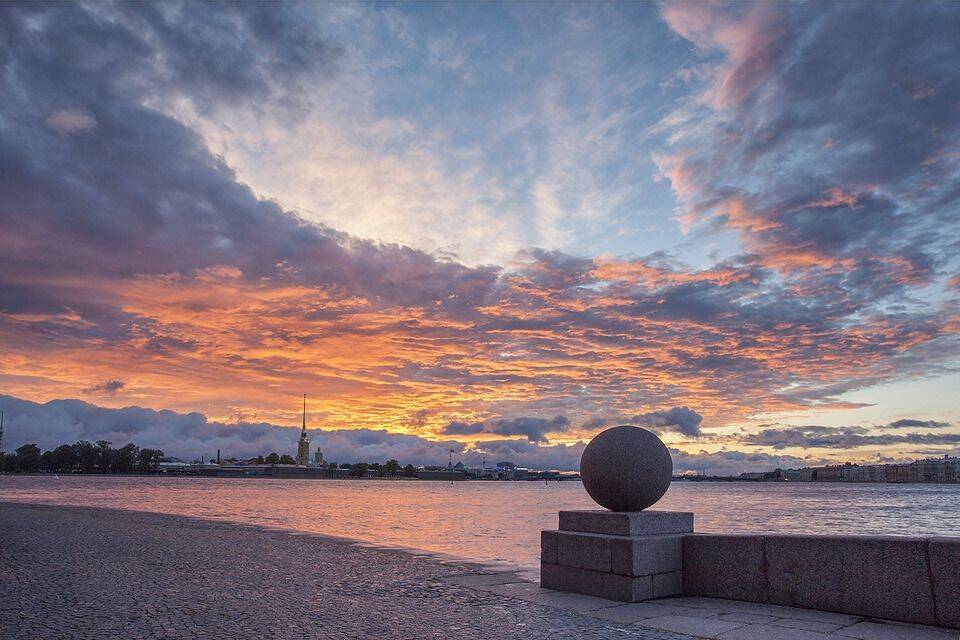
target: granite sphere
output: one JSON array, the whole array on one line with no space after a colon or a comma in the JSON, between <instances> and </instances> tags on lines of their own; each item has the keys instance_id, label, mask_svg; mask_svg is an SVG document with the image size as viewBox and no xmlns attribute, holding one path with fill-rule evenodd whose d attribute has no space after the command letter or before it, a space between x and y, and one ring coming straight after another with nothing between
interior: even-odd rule
<instances>
[{"instance_id":1,"label":"granite sphere","mask_svg":"<svg viewBox=\"0 0 960 640\"><path fill-rule=\"evenodd\" d=\"M581 458L580 471L584 487L593 500L601 506L613 511L640 511L653 505L665 494L670 485L673 467L671 456L667 448L657 435L645 429L633 426L618 426L606 430L594 437L584 450Z\"/></svg>"}]
</instances>

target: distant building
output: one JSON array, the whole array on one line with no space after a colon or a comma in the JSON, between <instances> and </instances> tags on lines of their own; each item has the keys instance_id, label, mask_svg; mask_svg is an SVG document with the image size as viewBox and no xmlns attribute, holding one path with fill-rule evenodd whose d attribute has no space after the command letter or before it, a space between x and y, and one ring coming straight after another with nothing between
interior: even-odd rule
<instances>
[{"instance_id":1,"label":"distant building","mask_svg":"<svg viewBox=\"0 0 960 640\"><path fill-rule=\"evenodd\" d=\"M298 450L296 458L296 464L302 466L308 466L310 461L309 450L309 441L306 429L306 409L305 405L306 399L306 394L303 395L303 408L302 429L298 445Z\"/></svg>"},{"instance_id":2,"label":"distant building","mask_svg":"<svg viewBox=\"0 0 960 640\"><path fill-rule=\"evenodd\" d=\"M864 465L848 464L788 470L784 472L784 479L791 481L822 482L925 483L960 483L960 458L945 455L941 458L929 458L906 463L874 465Z\"/></svg>"},{"instance_id":3,"label":"distant building","mask_svg":"<svg viewBox=\"0 0 960 640\"><path fill-rule=\"evenodd\" d=\"M314 457L314 465L321 467L326 465L325 461L323 457L322 451L318 448L315 452Z\"/></svg>"}]
</instances>

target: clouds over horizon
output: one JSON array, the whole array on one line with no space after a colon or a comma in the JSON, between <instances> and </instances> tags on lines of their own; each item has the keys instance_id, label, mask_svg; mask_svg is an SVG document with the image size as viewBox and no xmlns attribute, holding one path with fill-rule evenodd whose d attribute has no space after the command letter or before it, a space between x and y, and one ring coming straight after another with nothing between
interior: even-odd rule
<instances>
[{"instance_id":1,"label":"clouds over horizon","mask_svg":"<svg viewBox=\"0 0 960 640\"><path fill-rule=\"evenodd\" d=\"M104 439L119 447L131 441L141 446L160 448L167 454L192 460L202 455L213 456L219 448L223 456L249 457L272 452L293 454L300 429L264 423L225 424L209 420L197 412L184 414L131 407L108 409L75 400L58 400L39 404L3 395L0 399L5 407L5 442L12 442L14 446L4 447L11 451L21 443L34 442L45 450L81 439L93 441ZM508 439L468 442L455 439L433 441L414 435L393 433L376 429L338 430L308 429L312 450L322 449L326 460L333 462L384 461L391 458L417 465L444 465L450 449L468 465L479 466L483 458L489 463L508 461L535 469L577 470L585 443L561 444L544 444L521 439ZM761 466L801 460L792 457L727 451L713 454L688 454L673 449L677 473L709 467L717 472L737 473Z\"/></svg>"},{"instance_id":2,"label":"clouds over horizon","mask_svg":"<svg viewBox=\"0 0 960 640\"><path fill-rule=\"evenodd\" d=\"M0 396L5 418L4 448L9 452L25 443L35 443L45 450L80 440L106 440L118 447L131 442L189 460L217 454L246 458L273 452L294 454L300 427L240 420L229 423L212 421L199 412L182 413L129 406L117 409L100 407L80 400L54 400L41 404L9 396ZM521 429L513 429L522 437L479 440L468 438L479 433L500 435L492 431L451 433L449 438L432 439L413 434L392 433L383 429L308 429L312 450L321 449L327 462L381 462L391 458L416 465L443 465L451 448L457 458L472 466L505 461L537 469L577 470L586 440L558 444L530 437ZM710 469L712 474L737 474L741 472L826 464L830 459L814 455L801 456L782 453L784 448L848 450L848 455L857 455L854 450L893 444L916 445L925 453L937 452L937 447L960 445L960 433L873 434L869 428L805 426L770 429L725 438L721 450L692 452L671 448L676 473ZM522 425L530 422L530 418L490 421ZM863 452L859 459L866 462L875 461L875 453ZM771 452L758 451L757 447L771 448Z\"/></svg>"},{"instance_id":3,"label":"clouds over horizon","mask_svg":"<svg viewBox=\"0 0 960 640\"><path fill-rule=\"evenodd\" d=\"M840 449L848 450L872 446L907 445L918 446L922 445L947 446L960 445L960 433L913 433L907 434L871 433L870 429L858 426L832 427L813 425L781 428L767 428L743 437L742 442L748 445L771 447L776 450L790 448L811 449L809 448ZM942 428L950 426L946 423L908 419L899 421L900 427L889 425L885 428L905 428L909 427Z\"/></svg>"},{"instance_id":4,"label":"clouds over horizon","mask_svg":"<svg viewBox=\"0 0 960 640\"><path fill-rule=\"evenodd\" d=\"M242 416L243 430L273 442L258 425L293 420L300 392L308 391L311 414L333 433L414 431L417 436L476 435L507 451L569 460L576 442L609 420L634 420L669 435L690 437L766 415L864 406L848 396L880 384L956 375L960 352L957 265L958 80L946 60L956 58L959 12L946 5L836 6L821 15L805 5L664 4L656 34L672 29L685 66L633 74L627 62L619 79L647 88L646 75L671 79L648 87L666 107L659 123L642 131L675 201L658 213L667 222L673 204L698 258L695 267L678 259L669 246L637 256L632 250L583 256L548 247L522 247L509 262L466 264L448 255L362 237L307 220L281 199L262 198L213 145L209 122L262 122L265 138L287 140L307 117L324 115L324 90L345 79L355 82L358 62L370 63L315 5L153 5L10 4L0 7L0 86L6 99L0 111L0 377L5 393L38 399L91 396L105 403L168 407L183 415ZM631 149L622 137L636 93L617 94L620 111L607 113L596 86L566 95L554 68L540 95L547 139L526 136L499 173L484 173L470 149L452 146L443 150L493 194L523 184L545 211L575 210L612 238L615 218L631 212L606 206L601 166L614 171L621 202L644 166L606 151ZM403 163L370 164L385 177L404 167L435 167L398 115L374 136L402 150ZM558 180L581 164L580 143L558 134L582 112L591 125L582 142L595 163L561 190ZM491 223L451 195L440 217L460 232ZM539 128L505 103L486 105L516 129ZM877 434L810 432L805 438L842 443ZM463 111L459 129L429 139L429 145L451 145L473 112ZM803 446L793 433L768 433L769 447ZM592 43L588 22L567 20L564 31ZM384 206L404 225L420 215L388 200ZM183 421L198 447L210 426ZM416 455L432 455L431 446L396 439ZM224 124L217 134L238 145L244 138ZM886 447L922 444L893 433ZM546 167L538 181L525 172L530 163ZM545 237L562 227L543 218ZM261 162L285 169L272 155Z\"/></svg>"}]
</instances>

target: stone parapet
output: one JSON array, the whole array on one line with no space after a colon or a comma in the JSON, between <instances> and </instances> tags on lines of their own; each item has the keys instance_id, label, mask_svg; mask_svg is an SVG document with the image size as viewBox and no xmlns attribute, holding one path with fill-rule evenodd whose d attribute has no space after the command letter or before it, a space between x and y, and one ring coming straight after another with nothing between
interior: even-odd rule
<instances>
[{"instance_id":1,"label":"stone parapet","mask_svg":"<svg viewBox=\"0 0 960 640\"><path fill-rule=\"evenodd\" d=\"M541 585L546 588L592 595L625 602L634 602L683 593L683 537L693 529L693 514L666 512L647 512L631 513L600 511L565 511L560 513L560 530L548 530L541 533Z\"/></svg>"},{"instance_id":2,"label":"stone parapet","mask_svg":"<svg viewBox=\"0 0 960 640\"><path fill-rule=\"evenodd\" d=\"M685 512L652 511L630 512L614 512L602 510L559 511L559 530L564 531L571 531L621 536L632 536L693 533L694 524L693 513Z\"/></svg>"},{"instance_id":3,"label":"stone parapet","mask_svg":"<svg viewBox=\"0 0 960 640\"><path fill-rule=\"evenodd\" d=\"M684 594L810 608L862 616L949 627L960 627L960 538L929 538L890 536L723 535L695 534L684 537L683 564Z\"/></svg>"}]
</instances>

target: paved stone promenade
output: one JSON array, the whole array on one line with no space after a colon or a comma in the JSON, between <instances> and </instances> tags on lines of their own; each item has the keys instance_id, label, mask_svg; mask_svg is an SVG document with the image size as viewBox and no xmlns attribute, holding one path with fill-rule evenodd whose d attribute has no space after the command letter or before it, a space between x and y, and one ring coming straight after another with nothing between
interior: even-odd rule
<instances>
[{"instance_id":1,"label":"paved stone promenade","mask_svg":"<svg viewBox=\"0 0 960 640\"><path fill-rule=\"evenodd\" d=\"M355 545L349 541L176 516L93 509L0 503L0 640L194 638L375 638L379 640L476 639L575 639L614 638L660 640L689 640L693 637L730 640L960 640L958 631L870 620L842 614L708 598L673 598L628 605L589 596L544 590L515 573L487 571L470 563Z\"/></svg>"},{"instance_id":2,"label":"paved stone promenade","mask_svg":"<svg viewBox=\"0 0 960 640\"><path fill-rule=\"evenodd\" d=\"M7 640L141 638L373 638L388 640L444 638L553 639L633 638L656 640L685 640L690 636L639 628L457 584L478 569L467 564L443 564L432 558L355 546L343 541L181 517L119 511L0 503L0 638ZM497 577L471 578L486 582Z\"/></svg>"}]
</instances>

